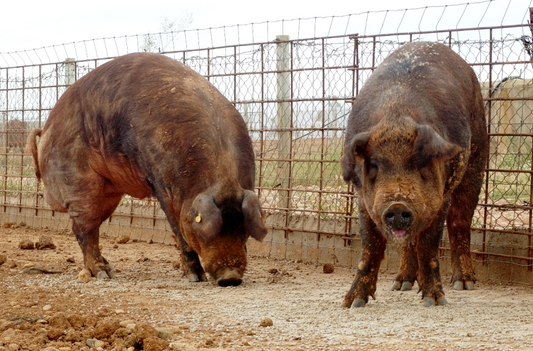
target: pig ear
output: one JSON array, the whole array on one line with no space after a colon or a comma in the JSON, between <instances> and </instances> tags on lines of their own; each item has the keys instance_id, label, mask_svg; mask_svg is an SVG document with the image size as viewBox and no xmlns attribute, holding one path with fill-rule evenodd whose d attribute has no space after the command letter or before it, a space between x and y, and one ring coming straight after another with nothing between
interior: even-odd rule
<instances>
[{"instance_id":1,"label":"pig ear","mask_svg":"<svg viewBox=\"0 0 533 351\"><path fill-rule=\"evenodd\" d=\"M214 202L213 196L203 193L199 193L194 200L191 208L192 222L192 230L206 241L208 241L215 236L220 233L223 223L222 215L220 210Z\"/></svg>"},{"instance_id":2,"label":"pig ear","mask_svg":"<svg viewBox=\"0 0 533 351\"><path fill-rule=\"evenodd\" d=\"M429 125L419 125L417 128L417 137L414 146L414 154L416 161L418 167L423 167L431 161L436 159L446 161L452 158L462 151L462 149L459 145L449 142L444 139Z\"/></svg>"},{"instance_id":3,"label":"pig ear","mask_svg":"<svg viewBox=\"0 0 533 351\"><path fill-rule=\"evenodd\" d=\"M341 159L341 166L343 174L343 178L346 182L353 181L355 176L355 172L354 172L356 157L363 157L364 153L370 137L370 132L363 132L355 135L351 140L346 142L344 150L344 154Z\"/></svg>"},{"instance_id":4,"label":"pig ear","mask_svg":"<svg viewBox=\"0 0 533 351\"><path fill-rule=\"evenodd\" d=\"M242 209L244 217L244 226L246 233L247 233L254 238L259 241L263 240L267 233L267 229L264 225L261 210L258 198L254 191L249 190L245 190L242 205Z\"/></svg>"}]
</instances>

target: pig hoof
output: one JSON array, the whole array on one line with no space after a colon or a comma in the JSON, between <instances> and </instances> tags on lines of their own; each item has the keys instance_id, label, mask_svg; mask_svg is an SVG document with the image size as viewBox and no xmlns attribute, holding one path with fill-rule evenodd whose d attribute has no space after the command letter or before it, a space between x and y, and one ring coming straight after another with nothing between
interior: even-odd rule
<instances>
[{"instance_id":1,"label":"pig hoof","mask_svg":"<svg viewBox=\"0 0 533 351\"><path fill-rule=\"evenodd\" d=\"M431 307L436 305L436 303L434 299L430 298L425 298L423 299L424 307Z\"/></svg>"},{"instance_id":2,"label":"pig hoof","mask_svg":"<svg viewBox=\"0 0 533 351\"><path fill-rule=\"evenodd\" d=\"M434 301L436 300L427 297L423 299L424 305L426 307L430 307L438 305L441 306L447 305L448 303L445 297L440 298L438 301Z\"/></svg>"},{"instance_id":3,"label":"pig hoof","mask_svg":"<svg viewBox=\"0 0 533 351\"><path fill-rule=\"evenodd\" d=\"M409 282L403 282L401 287L401 291L408 291L412 290L412 286L414 286Z\"/></svg>"},{"instance_id":4,"label":"pig hoof","mask_svg":"<svg viewBox=\"0 0 533 351\"><path fill-rule=\"evenodd\" d=\"M203 273L199 275L195 273L191 273L189 276L189 282L198 282L207 281L207 277L206 277L205 273Z\"/></svg>"},{"instance_id":5,"label":"pig hoof","mask_svg":"<svg viewBox=\"0 0 533 351\"><path fill-rule=\"evenodd\" d=\"M472 281L465 281L459 280L461 281L455 281L453 286L454 290L474 290L474 282Z\"/></svg>"},{"instance_id":6,"label":"pig hoof","mask_svg":"<svg viewBox=\"0 0 533 351\"><path fill-rule=\"evenodd\" d=\"M366 303L365 302L363 299L356 299L352 302L351 307L351 308L355 308L364 307Z\"/></svg>"},{"instance_id":7,"label":"pig hoof","mask_svg":"<svg viewBox=\"0 0 533 351\"><path fill-rule=\"evenodd\" d=\"M400 290L401 286L401 283L398 281L394 281L394 282L391 288L392 291L396 291Z\"/></svg>"},{"instance_id":8,"label":"pig hoof","mask_svg":"<svg viewBox=\"0 0 533 351\"><path fill-rule=\"evenodd\" d=\"M109 277L109 278L114 279L116 276L115 271L112 269L110 269L107 273Z\"/></svg>"},{"instance_id":9,"label":"pig hoof","mask_svg":"<svg viewBox=\"0 0 533 351\"><path fill-rule=\"evenodd\" d=\"M443 297L437 301L438 305L441 306L447 305L448 303L446 299L446 298Z\"/></svg>"},{"instance_id":10,"label":"pig hoof","mask_svg":"<svg viewBox=\"0 0 533 351\"><path fill-rule=\"evenodd\" d=\"M223 287L230 286L237 286L241 284L242 282L242 276L237 270L233 269L226 269L222 275L222 276L217 279L216 284Z\"/></svg>"},{"instance_id":11,"label":"pig hoof","mask_svg":"<svg viewBox=\"0 0 533 351\"><path fill-rule=\"evenodd\" d=\"M110 277L107 272L103 271L99 271L97 275L97 279L99 280L110 279Z\"/></svg>"}]
</instances>

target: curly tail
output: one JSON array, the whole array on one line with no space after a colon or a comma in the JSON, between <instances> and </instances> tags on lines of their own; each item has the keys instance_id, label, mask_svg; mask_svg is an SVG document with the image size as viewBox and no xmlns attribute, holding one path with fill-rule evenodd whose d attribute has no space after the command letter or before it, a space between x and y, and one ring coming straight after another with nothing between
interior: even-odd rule
<instances>
[{"instance_id":1,"label":"curly tail","mask_svg":"<svg viewBox=\"0 0 533 351\"><path fill-rule=\"evenodd\" d=\"M38 156L37 142L36 138L37 136L41 137L42 129L36 128L32 130L31 130L29 134L27 145L27 147L28 151L32 154L34 162L35 172L37 179L40 180L41 178L41 172L39 167Z\"/></svg>"}]
</instances>

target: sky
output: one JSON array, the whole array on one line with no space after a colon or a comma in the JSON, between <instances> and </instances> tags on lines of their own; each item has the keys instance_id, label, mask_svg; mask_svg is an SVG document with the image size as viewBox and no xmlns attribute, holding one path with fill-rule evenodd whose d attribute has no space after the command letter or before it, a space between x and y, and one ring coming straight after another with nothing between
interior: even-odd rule
<instances>
[{"instance_id":1,"label":"sky","mask_svg":"<svg viewBox=\"0 0 533 351\"><path fill-rule=\"evenodd\" d=\"M447 5L482 2L486 0L331 0L319 1L269 0L265 1L235 0L148 0L95 0L88 2L68 0L19 0L2 2L0 11L3 15L0 24L0 53L29 50L85 40L160 32L165 19L169 21L181 21L187 18L192 19L187 29L201 29L278 20L330 16L341 16L366 12L418 8L429 6ZM518 17L522 19L533 0L493 0L490 4L491 12L483 21L490 25L498 25L504 12L511 7L506 16L507 20ZM461 21L462 26L476 26L480 23L467 23L472 16L467 14ZM449 11L460 11L460 7L451 6ZM490 16L496 16L492 22Z\"/></svg>"}]
</instances>

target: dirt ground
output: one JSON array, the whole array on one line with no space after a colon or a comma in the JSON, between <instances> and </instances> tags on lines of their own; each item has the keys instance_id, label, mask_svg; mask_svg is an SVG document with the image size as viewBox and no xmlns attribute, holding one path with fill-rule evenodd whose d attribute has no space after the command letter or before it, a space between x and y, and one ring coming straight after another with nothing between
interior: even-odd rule
<instances>
[{"instance_id":1,"label":"dirt ground","mask_svg":"<svg viewBox=\"0 0 533 351\"><path fill-rule=\"evenodd\" d=\"M346 309L341 307L342 300L352 281L355 271L338 266L329 274L324 273L323 266L251 256L242 286L222 288L211 282L190 284L176 267L178 253L174 246L153 243L135 242L118 243L115 238L101 237L103 253L117 271L117 278L110 280L91 280L84 284L77 279L82 266L81 251L72 233L33 229L19 224L0 228L0 351L35 350L57 351L84 350L191 350L533 350L533 286L479 282L475 291L454 291L446 284L445 290L449 305L442 307L423 308L417 289L407 292L389 292L393 277L391 273L381 273L376 298L363 309ZM28 245L38 242L41 236L49 237L53 244L43 249L22 249L18 246L24 239Z\"/></svg>"}]
</instances>

